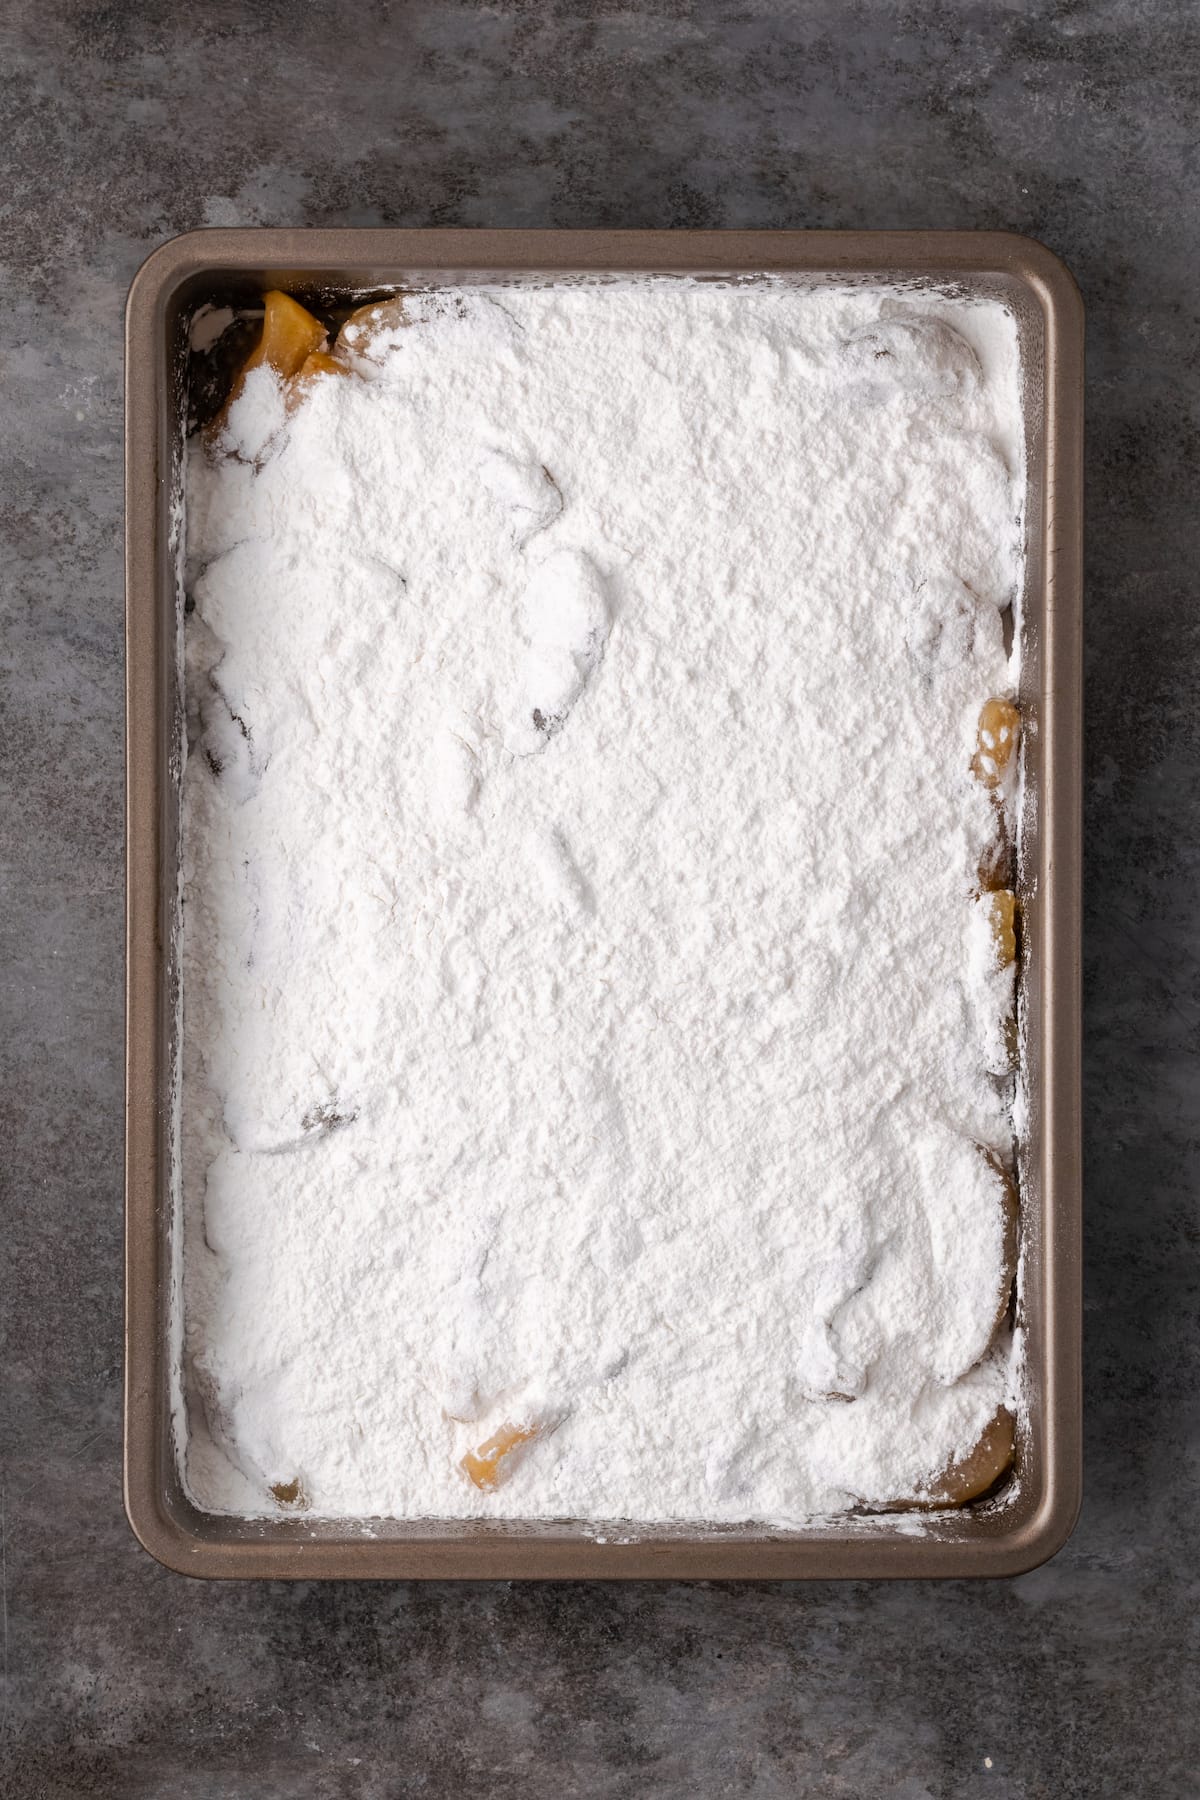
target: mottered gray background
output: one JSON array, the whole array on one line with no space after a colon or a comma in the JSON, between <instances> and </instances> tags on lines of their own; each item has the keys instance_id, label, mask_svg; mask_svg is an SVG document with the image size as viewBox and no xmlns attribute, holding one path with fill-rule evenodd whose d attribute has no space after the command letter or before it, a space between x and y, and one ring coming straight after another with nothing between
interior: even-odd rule
<instances>
[{"instance_id":1,"label":"mottered gray background","mask_svg":"<svg viewBox=\"0 0 1200 1800\"><path fill-rule=\"evenodd\" d=\"M1182 0L804 0L797 4L523 0L336 3L10 0L0 11L0 1248L3 1713L0 1794L20 1800L393 1800L394 1796L843 1797L847 1800L1099 1800L1200 1795L1200 1632L1197 966L1200 372L1196 185L1200 14ZM1007 227L1042 237L1076 272L1088 305L1086 1141L1086 1500L1076 1536L1052 1564L1013 1582L970 1585L202 1585L166 1573L133 1543L120 1500L122 907L121 312L127 286L143 255L170 235L203 224Z\"/></svg>"}]
</instances>

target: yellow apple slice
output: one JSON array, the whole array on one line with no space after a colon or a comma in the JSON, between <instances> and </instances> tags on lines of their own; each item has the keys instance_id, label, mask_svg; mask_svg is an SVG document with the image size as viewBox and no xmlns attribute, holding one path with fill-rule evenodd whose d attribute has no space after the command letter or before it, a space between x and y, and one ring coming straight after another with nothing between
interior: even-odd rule
<instances>
[{"instance_id":1,"label":"yellow apple slice","mask_svg":"<svg viewBox=\"0 0 1200 1800\"><path fill-rule=\"evenodd\" d=\"M264 295L263 327L258 341L234 379L227 399L207 428L207 436L210 443L220 438L231 408L243 389L247 376L254 370L264 365L270 367L285 385L325 342L326 332L324 325L291 297L278 290L271 290Z\"/></svg>"},{"instance_id":2,"label":"yellow apple slice","mask_svg":"<svg viewBox=\"0 0 1200 1800\"><path fill-rule=\"evenodd\" d=\"M504 1467L506 1460L521 1446L542 1436L544 1427L536 1423L515 1424L507 1421L494 1433L475 1449L467 1452L461 1459L460 1467L476 1487L484 1491L494 1491L511 1470Z\"/></svg>"},{"instance_id":3,"label":"yellow apple slice","mask_svg":"<svg viewBox=\"0 0 1200 1800\"><path fill-rule=\"evenodd\" d=\"M1011 701L1000 698L991 698L982 706L977 727L977 748L970 767L986 789L995 789L1000 786L1017 746L1020 732L1020 713Z\"/></svg>"},{"instance_id":4,"label":"yellow apple slice","mask_svg":"<svg viewBox=\"0 0 1200 1800\"><path fill-rule=\"evenodd\" d=\"M315 383L327 376L343 378L352 377L352 372L347 365L327 352L318 350L308 355L298 369L285 383L285 403L289 413L294 412L311 390Z\"/></svg>"}]
</instances>

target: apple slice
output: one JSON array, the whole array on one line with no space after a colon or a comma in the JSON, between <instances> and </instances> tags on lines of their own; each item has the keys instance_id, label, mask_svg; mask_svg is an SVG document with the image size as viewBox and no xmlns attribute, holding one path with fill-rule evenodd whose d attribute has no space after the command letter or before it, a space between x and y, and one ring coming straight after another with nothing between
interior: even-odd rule
<instances>
[{"instance_id":1,"label":"apple slice","mask_svg":"<svg viewBox=\"0 0 1200 1800\"><path fill-rule=\"evenodd\" d=\"M507 1421L487 1439L475 1449L467 1452L460 1461L460 1466L476 1487L484 1491L494 1491L500 1484L507 1472L503 1465L515 1450L542 1435L544 1427L536 1423L515 1424Z\"/></svg>"},{"instance_id":2,"label":"apple slice","mask_svg":"<svg viewBox=\"0 0 1200 1800\"><path fill-rule=\"evenodd\" d=\"M263 326L258 342L235 376L225 402L205 429L206 440L211 445L218 444L227 422L230 410L243 390L248 375L257 368L267 366L273 370L285 387L325 342L327 332L321 322L289 296L277 289L264 294Z\"/></svg>"},{"instance_id":3,"label":"apple slice","mask_svg":"<svg viewBox=\"0 0 1200 1800\"><path fill-rule=\"evenodd\" d=\"M406 295L398 294L383 300L372 302L358 309L347 318L338 335L335 350L339 357L351 356L373 357L376 338L412 322L406 310Z\"/></svg>"},{"instance_id":4,"label":"apple slice","mask_svg":"<svg viewBox=\"0 0 1200 1800\"><path fill-rule=\"evenodd\" d=\"M997 966L1001 970L1009 968L1016 961L1016 936L1017 902L1015 894L1010 889L998 889L980 896L985 909L995 950Z\"/></svg>"},{"instance_id":5,"label":"apple slice","mask_svg":"<svg viewBox=\"0 0 1200 1800\"><path fill-rule=\"evenodd\" d=\"M1000 698L991 698L985 702L980 712L977 729L977 748L970 767L987 789L997 789L1003 780L1018 742L1021 724L1019 710L1011 701Z\"/></svg>"},{"instance_id":6,"label":"apple slice","mask_svg":"<svg viewBox=\"0 0 1200 1800\"><path fill-rule=\"evenodd\" d=\"M325 351L319 350L309 354L297 370L285 383L285 403L289 414L300 405L315 383L326 376L350 377L352 372L347 365Z\"/></svg>"},{"instance_id":7,"label":"apple slice","mask_svg":"<svg viewBox=\"0 0 1200 1800\"><path fill-rule=\"evenodd\" d=\"M1012 1463L1015 1441L1015 1419L1007 1408L1001 1406L985 1428L974 1448L935 1479L915 1503L922 1508L962 1507L981 1496L994 1486Z\"/></svg>"},{"instance_id":8,"label":"apple slice","mask_svg":"<svg viewBox=\"0 0 1200 1800\"><path fill-rule=\"evenodd\" d=\"M323 345L327 332L322 323L291 297L277 289L265 293L263 329L258 343L245 362L238 378L238 386L254 368L267 364L284 380L296 374L306 360Z\"/></svg>"}]
</instances>

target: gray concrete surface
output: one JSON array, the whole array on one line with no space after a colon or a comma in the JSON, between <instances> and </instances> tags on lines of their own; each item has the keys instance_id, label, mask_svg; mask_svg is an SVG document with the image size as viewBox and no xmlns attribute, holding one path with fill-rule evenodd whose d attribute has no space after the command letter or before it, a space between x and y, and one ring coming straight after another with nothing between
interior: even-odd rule
<instances>
[{"instance_id":1,"label":"gray concrete surface","mask_svg":"<svg viewBox=\"0 0 1200 1800\"><path fill-rule=\"evenodd\" d=\"M1198 532L1197 146L1200 70L1196 7L1152 0L686 4L686 0L340 3L11 0L0 12L0 850L0 1178L3 1182L3 1795L23 1800L434 1796L837 1796L852 1800L1119 1800L1200 1795L1198 1431L1197 1082ZM164 1573L131 1540L119 1495L121 1040L121 303L134 268L166 236L201 223L1005 226L1039 235L1071 263L1089 302L1087 1136L1087 1498L1077 1536L1052 1565L1010 1584L887 1586L200 1586Z\"/></svg>"}]
</instances>

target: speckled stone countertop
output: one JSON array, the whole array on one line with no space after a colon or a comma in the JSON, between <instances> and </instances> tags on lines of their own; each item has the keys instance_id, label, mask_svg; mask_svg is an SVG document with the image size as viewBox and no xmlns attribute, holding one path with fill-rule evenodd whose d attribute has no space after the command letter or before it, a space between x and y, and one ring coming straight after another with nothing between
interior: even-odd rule
<instances>
[{"instance_id":1,"label":"speckled stone countertop","mask_svg":"<svg viewBox=\"0 0 1200 1800\"><path fill-rule=\"evenodd\" d=\"M410 4L9 0L0 17L0 612L0 849L3 871L0 1073L4 1367L0 1406L4 1703L0 1793L18 1800L287 1800L457 1796L898 1800L1169 1800L1200 1795L1198 1144L1200 676L1196 142L1200 100L1198 13L1182 0L727 3L410 0ZM130 1537L120 1502L122 903L121 307L137 263L166 236L202 224L1007 227L1040 236L1073 267L1089 304L1086 1501L1076 1537L1052 1564L1010 1583L891 1586L212 1586L168 1575Z\"/></svg>"}]
</instances>

